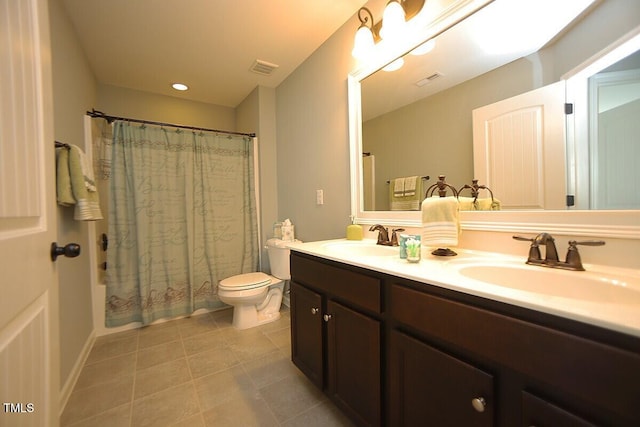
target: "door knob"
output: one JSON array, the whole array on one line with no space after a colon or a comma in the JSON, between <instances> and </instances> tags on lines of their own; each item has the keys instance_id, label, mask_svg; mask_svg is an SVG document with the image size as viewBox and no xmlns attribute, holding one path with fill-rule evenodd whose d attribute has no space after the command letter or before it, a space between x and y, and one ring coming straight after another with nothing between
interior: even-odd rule
<instances>
[{"instance_id":1,"label":"door knob","mask_svg":"<svg viewBox=\"0 0 640 427\"><path fill-rule=\"evenodd\" d=\"M52 261L56 261L57 257L63 255L66 257L77 257L80 253L80 245L74 243L70 243L64 246L58 246L56 242L51 243L51 250L50 252Z\"/></svg>"},{"instance_id":2,"label":"door knob","mask_svg":"<svg viewBox=\"0 0 640 427\"><path fill-rule=\"evenodd\" d=\"M318 313L319 311L319 309L314 307L311 308L311 313L314 315Z\"/></svg>"},{"instance_id":3,"label":"door knob","mask_svg":"<svg viewBox=\"0 0 640 427\"><path fill-rule=\"evenodd\" d=\"M330 314L325 314L323 317L323 318L325 322L329 322L330 319L331 321L332 315Z\"/></svg>"},{"instance_id":4,"label":"door knob","mask_svg":"<svg viewBox=\"0 0 640 427\"><path fill-rule=\"evenodd\" d=\"M484 412L486 405L486 400L482 397L478 397L473 399L472 400L472 405L474 409L478 412Z\"/></svg>"}]
</instances>

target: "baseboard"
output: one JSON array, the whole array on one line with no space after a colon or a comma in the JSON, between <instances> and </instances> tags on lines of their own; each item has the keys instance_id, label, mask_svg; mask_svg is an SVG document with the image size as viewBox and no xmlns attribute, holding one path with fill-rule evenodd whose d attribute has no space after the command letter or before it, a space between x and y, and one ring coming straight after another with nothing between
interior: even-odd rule
<instances>
[{"instance_id":1,"label":"baseboard","mask_svg":"<svg viewBox=\"0 0 640 427\"><path fill-rule=\"evenodd\" d=\"M60 392L59 408L60 408L59 414L61 417L63 413L70 396L74 388L95 341L96 337L95 329L93 330L87 339L84 346Z\"/></svg>"}]
</instances>

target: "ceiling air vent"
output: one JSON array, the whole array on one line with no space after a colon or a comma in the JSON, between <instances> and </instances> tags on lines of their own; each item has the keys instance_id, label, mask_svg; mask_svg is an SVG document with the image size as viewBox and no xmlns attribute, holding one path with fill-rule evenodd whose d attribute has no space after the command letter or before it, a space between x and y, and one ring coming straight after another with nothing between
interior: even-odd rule
<instances>
[{"instance_id":1,"label":"ceiling air vent","mask_svg":"<svg viewBox=\"0 0 640 427\"><path fill-rule=\"evenodd\" d=\"M265 61L259 60L255 60L250 69L252 72L263 75L271 75L275 69L279 67L278 65L270 63Z\"/></svg>"},{"instance_id":2,"label":"ceiling air vent","mask_svg":"<svg viewBox=\"0 0 640 427\"><path fill-rule=\"evenodd\" d=\"M443 76L443 74L439 72L436 72L422 79L417 81L415 84L416 86L421 87Z\"/></svg>"}]
</instances>

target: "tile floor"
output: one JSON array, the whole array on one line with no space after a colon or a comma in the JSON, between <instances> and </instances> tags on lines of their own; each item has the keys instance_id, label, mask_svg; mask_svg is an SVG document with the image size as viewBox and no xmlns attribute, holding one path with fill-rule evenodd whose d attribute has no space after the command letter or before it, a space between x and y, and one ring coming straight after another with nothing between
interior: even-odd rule
<instances>
[{"instance_id":1,"label":"tile floor","mask_svg":"<svg viewBox=\"0 0 640 427\"><path fill-rule=\"evenodd\" d=\"M318 389L309 382L290 361L290 313L283 305L282 318L272 323L242 331L235 330L231 325L232 311L227 310L195 316L97 338L61 418L61 426L119 427L158 426L348 426L352 425Z\"/></svg>"}]
</instances>

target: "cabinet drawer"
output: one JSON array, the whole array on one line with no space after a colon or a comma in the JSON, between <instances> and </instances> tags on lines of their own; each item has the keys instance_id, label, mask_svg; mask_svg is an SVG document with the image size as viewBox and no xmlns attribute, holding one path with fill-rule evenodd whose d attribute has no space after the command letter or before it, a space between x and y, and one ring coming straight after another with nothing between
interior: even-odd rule
<instances>
[{"instance_id":1,"label":"cabinet drawer","mask_svg":"<svg viewBox=\"0 0 640 427\"><path fill-rule=\"evenodd\" d=\"M475 307L435 296L402 286L393 284L391 292L390 310L395 319L427 335L493 360L502 365L544 382L561 391L571 394L599 407L612 411L630 420L640 420L640 355L614 347Z\"/></svg>"},{"instance_id":2,"label":"cabinet drawer","mask_svg":"<svg viewBox=\"0 0 640 427\"><path fill-rule=\"evenodd\" d=\"M303 257L292 253L290 262L292 280L306 285L331 296L380 314L382 309L381 298L381 280L358 272L336 267Z\"/></svg>"}]
</instances>

